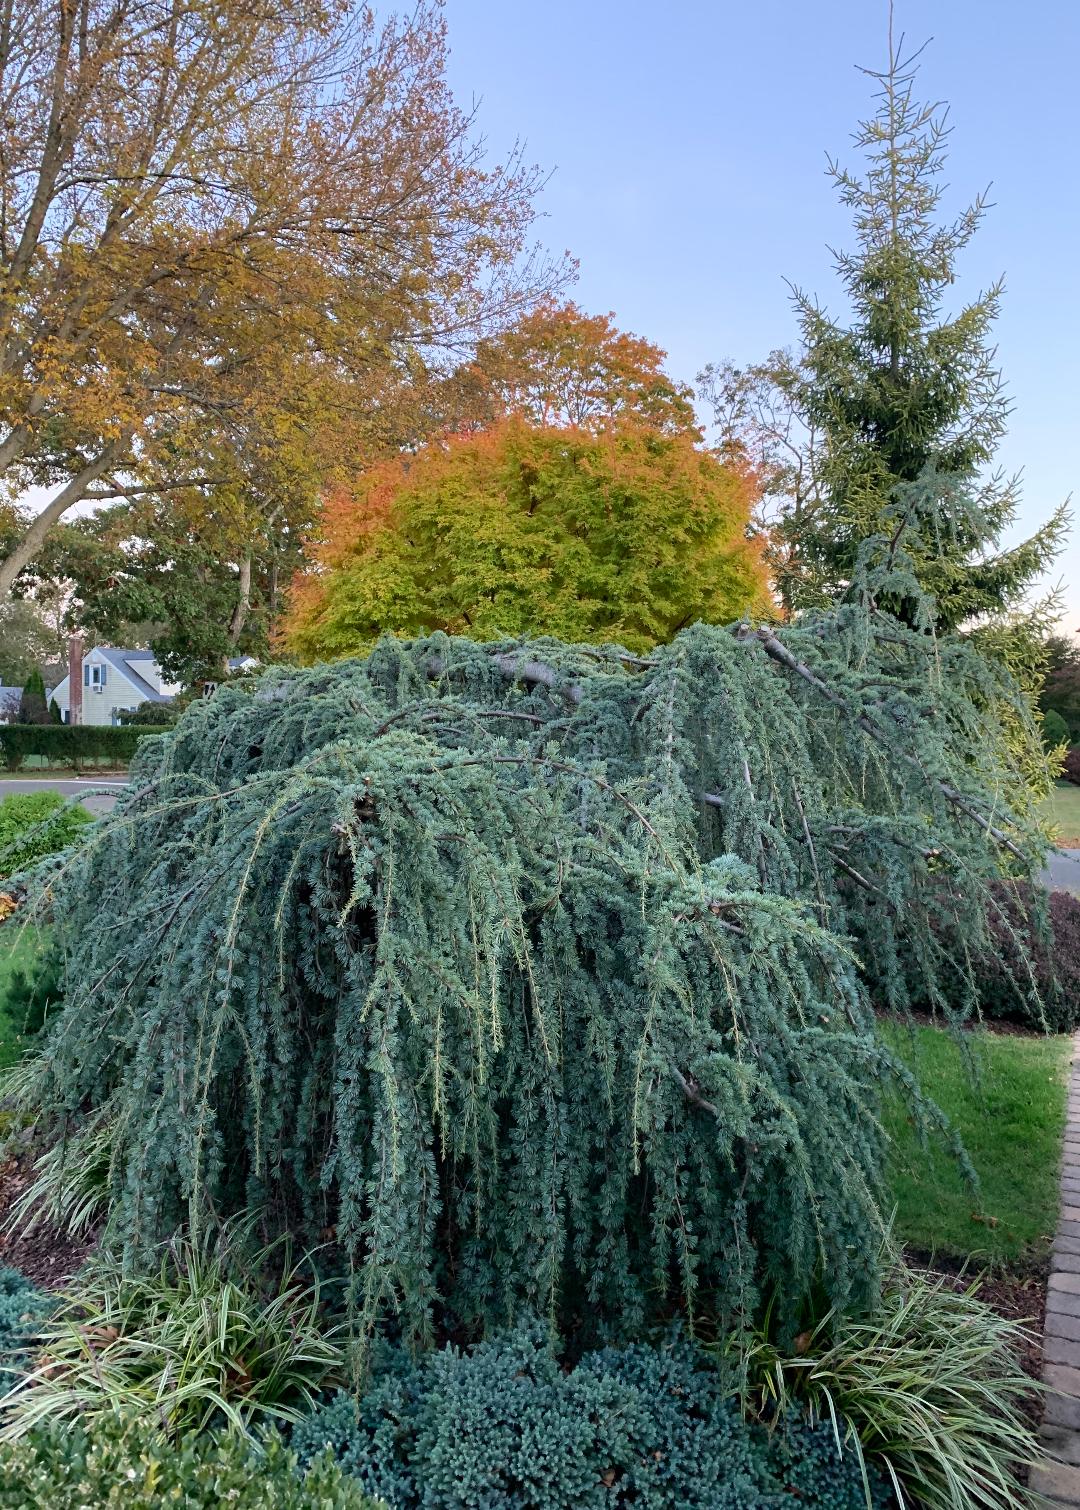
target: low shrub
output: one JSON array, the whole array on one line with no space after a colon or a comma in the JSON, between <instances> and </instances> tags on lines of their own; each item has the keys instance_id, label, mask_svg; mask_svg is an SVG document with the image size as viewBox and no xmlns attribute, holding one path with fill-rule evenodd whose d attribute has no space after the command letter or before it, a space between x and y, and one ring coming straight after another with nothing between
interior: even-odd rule
<instances>
[{"instance_id":1,"label":"low shrub","mask_svg":"<svg viewBox=\"0 0 1080 1510\"><path fill-rule=\"evenodd\" d=\"M85 825L93 821L91 814L79 805L73 805L57 791L43 790L39 792L13 793L0 800L0 878L26 869L40 859L63 850L78 841Z\"/></svg>"},{"instance_id":2,"label":"low shrub","mask_svg":"<svg viewBox=\"0 0 1080 1510\"><path fill-rule=\"evenodd\" d=\"M1049 709L1042 717L1042 730L1044 743L1048 752L1068 745L1070 741L1069 728L1064 718L1055 709Z\"/></svg>"},{"instance_id":3,"label":"low shrub","mask_svg":"<svg viewBox=\"0 0 1080 1510\"><path fill-rule=\"evenodd\" d=\"M1038 1389L1016 1360L1024 1330L977 1299L977 1283L957 1292L946 1279L897 1268L886 1283L879 1307L871 1317L843 1317L831 1312L797 1340L794 1351L784 1350L764 1331L743 1357L751 1409L771 1426L789 1414L837 1426L848 1458L881 1470L903 1505L918 1505L923 1510L1022 1510L1031 1504L1016 1472L1038 1459L1038 1442L1024 1409Z\"/></svg>"},{"instance_id":4,"label":"low shrub","mask_svg":"<svg viewBox=\"0 0 1080 1510\"><path fill-rule=\"evenodd\" d=\"M178 697L167 703L148 701L142 703L132 710L118 710L117 716L120 727L136 727L154 732L174 726L187 705L188 699Z\"/></svg>"},{"instance_id":5,"label":"low shrub","mask_svg":"<svg viewBox=\"0 0 1080 1510\"><path fill-rule=\"evenodd\" d=\"M1075 784L1080 784L1080 746L1073 746L1066 752L1060 773L1060 778Z\"/></svg>"},{"instance_id":6,"label":"low shrub","mask_svg":"<svg viewBox=\"0 0 1080 1510\"><path fill-rule=\"evenodd\" d=\"M167 1443L148 1422L109 1413L89 1422L50 1424L17 1442L0 1445L0 1510L121 1510L157 1510L164 1505L182 1506L184 1510L216 1510L225 1504L232 1510L380 1510L368 1497L330 1461L319 1461L300 1474L294 1457L277 1437L260 1446L238 1436L189 1436Z\"/></svg>"},{"instance_id":7,"label":"low shrub","mask_svg":"<svg viewBox=\"0 0 1080 1510\"><path fill-rule=\"evenodd\" d=\"M568 1372L545 1346L546 1328L528 1325L464 1352L448 1349L413 1361L401 1350L389 1350L374 1384L358 1401L342 1392L292 1429L292 1443L302 1462L314 1462L326 1449L369 1493L384 1498L398 1510L619 1510L759 1510L765 1505L803 1510L867 1510L863 1476L854 1454L841 1457L832 1428L793 1422L772 1434L744 1424L726 1374L699 1349L682 1340L658 1348L638 1344L588 1353ZM870 1470L870 1504L890 1503L883 1484Z\"/></svg>"},{"instance_id":8,"label":"low shrub","mask_svg":"<svg viewBox=\"0 0 1080 1510\"><path fill-rule=\"evenodd\" d=\"M22 1274L12 1268L0 1268L0 1396L5 1396L24 1369L41 1324L53 1306L51 1298L43 1294Z\"/></svg>"},{"instance_id":9,"label":"low shrub","mask_svg":"<svg viewBox=\"0 0 1080 1510\"><path fill-rule=\"evenodd\" d=\"M1031 885L1008 882L993 887L994 906L988 919L994 947L974 959L974 974L980 1007L987 1016L1015 1020L1026 1025L1057 1032L1070 1032L1080 1025L1080 899L1065 891L1054 890L1047 899Z\"/></svg>"},{"instance_id":10,"label":"low shrub","mask_svg":"<svg viewBox=\"0 0 1080 1510\"><path fill-rule=\"evenodd\" d=\"M63 1297L40 1333L41 1352L34 1369L14 1387L6 1404L0 1437L13 1438L48 1420L68 1420L116 1409L150 1415L160 1429L170 1432L226 1426L245 1433L266 1420L290 1420L312 1405L317 1392L342 1381L346 1372L342 1348L321 1324L319 1289L286 1261L280 1246L254 1253L245 1246L246 1230L238 1227L219 1240L169 1244L156 1268L126 1273L118 1260L102 1253L81 1272L76 1290ZM270 1293L233 1277L234 1273L265 1274L280 1273Z\"/></svg>"},{"instance_id":11,"label":"low shrub","mask_svg":"<svg viewBox=\"0 0 1080 1510\"><path fill-rule=\"evenodd\" d=\"M14 1027L22 1039L30 1039L40 1032L50 1012L58 1006L62 999L61 975L62 961L58 950L46 944L32 952L25 966L16 966L12 971L2 995L2 1012L8 1023Z\"/></svg>"}]
</instances>

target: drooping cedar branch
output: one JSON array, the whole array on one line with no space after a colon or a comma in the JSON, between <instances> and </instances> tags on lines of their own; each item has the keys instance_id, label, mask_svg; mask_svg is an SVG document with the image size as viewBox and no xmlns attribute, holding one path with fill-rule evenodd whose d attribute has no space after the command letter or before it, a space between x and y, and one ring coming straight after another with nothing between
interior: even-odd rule
<instances>
[{"instance_id":1,"label":"drooping cedar branch","mask_svg":"<svg viewBox=\"0 0 1080 1510\"><path fill-rule=\"evenodd\" d=\"M888 741L889 735L863 711L852 708L849 702L808 665L796 657L770 628L739 626L736 632L739 638L759 643L770 658L807 682L832 705L844 711L868 737L880 744ZM512 680L547 687L575 705L580 704L582 691L579 685L562 677L554 666L534 659L525 660L511 654L492 651L491 663ZM1025 857L1021 848L1003 831L982 814L965 796L949 783L938 781L936 785L942 796L960 810L1017 859L1023 861ZM434 680L444 674L446 668L442 660L436 656L428 661L428 673ZM703 793L700 800L716 806L722 805L723 799L712 793ZM624 665L648 667L648 662L627 658ZM905 759L917 763L917 756L905 755Z\"/></svg>"},{"instance_id":2,"label":"drooping cedar branch","mask_svg":"<svg viewBox=\"0 0 1080 1510\"><path fill-rule=\"evenodd\" d=\"M859 728L877 743L884 743L888 738L887 733L864 712L852 709L846 699L838 693L807 665L791 653L772 630L763 627L747 632L762 645L767 655L808 682L827 700L853 717ZM936 785L941 794L1019 860L1023 861L1025 857L1022 849L988 819L948 782L937 781ZM902 757L910 763L919 764L917 757L906 752Z\"/></svg>"}]
</instances>

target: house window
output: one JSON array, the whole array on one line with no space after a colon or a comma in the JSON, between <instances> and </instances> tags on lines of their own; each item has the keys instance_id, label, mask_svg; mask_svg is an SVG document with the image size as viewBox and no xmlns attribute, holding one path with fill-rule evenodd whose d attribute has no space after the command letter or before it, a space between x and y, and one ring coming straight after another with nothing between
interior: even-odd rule
<instances>
[{"instance_id":1,"label":"house window","mask_svg":"<svg viewBox=\"0 0 1080 1510\"><path fill-rule=\"evenodd\" d=\"M107 668L104 664L94 663L84 663L84 686L91 690L100 691L105 687L107 678Z\"/></svg>"}]
</instances>

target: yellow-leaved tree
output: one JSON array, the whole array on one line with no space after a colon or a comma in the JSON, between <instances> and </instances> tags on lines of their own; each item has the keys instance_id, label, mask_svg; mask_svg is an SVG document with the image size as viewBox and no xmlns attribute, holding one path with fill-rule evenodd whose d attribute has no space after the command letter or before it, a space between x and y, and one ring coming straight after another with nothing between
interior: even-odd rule
<instances>
[{"instance_id":1,"label":"yellow-leaved tree","mask_svg":"<svg viewBox=\"0 0 1080 1510\"><path fill-rule=\"evenodd\" d=\"M721 462L685 432L670 434L627 421L602 430L536 426L514 415L477 434L453 437L367 471L352 490L329 498L311 569L296 581L284 639L291 650L309 661L363 652L384 631L409 636L440 629L482 640L549 634L570 641L619 643L633 651L645 650L697 620L725 622L768 606L768 590L758 544L748 536L756 485L748 471Z\"/></svg>"},{"instance_id":2,"label":"yellow-leaved tree","mask_svg":"<svg viewBox=\"0 0 1080 1510\"><path fill-rule=\"evenodd\" d=\"M538 177L514 154L502 165L486 162L468 116L457 109L446 85L444 28L438 0L377 22L367 7L345 0L8 0L0 29L0 483L12 499L34 486L50 490L46 508L23 521L0 566L0 603L67 511L85 499L167 491L235 497L241 535L254 532L244 515L254 507L295 529L336 459L399 444L398 431L416 432L400 411L416 402L413 378L441 348L469 345L495 322L503 324L560 281L560 269L530 256L525 244ZM244 609L244 561L239 558L238 603Z\"/></svg>"}]
</instances>

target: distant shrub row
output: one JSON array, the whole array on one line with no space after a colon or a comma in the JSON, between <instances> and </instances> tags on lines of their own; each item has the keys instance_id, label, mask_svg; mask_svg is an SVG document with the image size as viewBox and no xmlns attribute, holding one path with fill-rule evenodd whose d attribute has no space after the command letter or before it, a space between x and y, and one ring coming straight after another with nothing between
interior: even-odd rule
<instances>
[{"instance_id":1,"label":"distant shrub row","mask_svg":"<svg viewBox=\"0 0 1080 1510\"><path fill-rule=\"evenodd\" d=\"M19 771L28 757L37 757L78 770L88 764L107 764L122 766L130 762L141 738L164 731L161 727L145 726L128 727L40 724L14 724L0 727L0 754L8 771Z\"/></svg>"},{"instance_id":2,"label":"distant shrub row","mask_svg":"<svg viewBox=\"0 0 1080 1510\"><path fill-rule=\"evenodd\" d=\"M976 975L981 1009L988 1017L1012 1019L1032 1028L1068 1033L1080 1025L1080 899L1063 890L1052 891L1048 898L1028 884L1002 883L995 888L996 909L990 916L992 948L976 960Z\"/></svg>"}]
</instances>

